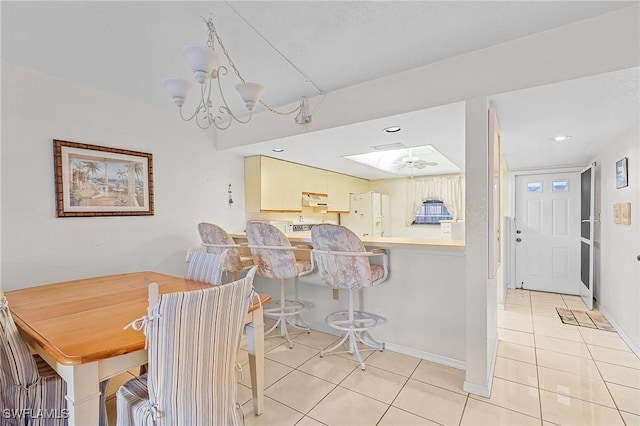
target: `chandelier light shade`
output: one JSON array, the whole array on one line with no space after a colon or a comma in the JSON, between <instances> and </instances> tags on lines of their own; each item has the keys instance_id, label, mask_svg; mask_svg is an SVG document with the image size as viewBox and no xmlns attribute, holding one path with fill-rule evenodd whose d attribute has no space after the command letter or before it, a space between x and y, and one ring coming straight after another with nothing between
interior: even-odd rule
<instances>
[{"instance_id":1,"label":"chandelier light shade","mask_svg":"<svg viewBox=\"0 0 640 426\"><path fill-rule=\"evenodd\" d=\"M192 83L186 80L182 79L166 79L164 82L166 88L174 102L178 107L182 107L187 96L193 85Z\"/></svg>"},{"instance_id":2,"label":"chandelier light shade","mask_svg":"<svg viewBox=\"0 0 640 426\"><path fill-rule=\"evenodd\" d=\"M250 82L246 82L244 83L240 83L235 86L236 89L239 93L245 103L246 106L249 111L253 111L256 104L266 89L261 84Z\"/></svg>"},{"instance_id":3,"label":"chandelier light shade","mask_svg":"<svg viewBox=\"0 0 640 426\"><path fill-rule=\"evenodd\" d=\"M212 73L220 67L220 59L218 53L205 47L197 45L185 45L182 49L185 56L191 68L198 83L205 84L209 78L212 77Z\"/></svg>"},{"instance_id":4,"label":"chandelier light shade","mask_svg":"<svg viewBox=\"0 0 640 426\"><path fill-rule=\"evenodd\" d=\"M196 81L200 87L200 100L192 115L184 117L182 108L194 83L183 79L166 79L164 83L169 95L179 110L180 117L186 121L195 120L196 124L203 130L213 126L220 130L226 130L233 121L243 124L247 123L251 120L254 109L258 103L262 104L266 110L281 115L298 114L294 121L299 124L307 124L312 120L307 111L306 101L304 97L296 108L287 112L281 112L266 104L260 99L265 91L264 86L258 83L245 81L229 54L218 34L214 25L212 17L208 19L201 18L208 28L208 41L206 46L194 45L186 45L182 49ZM216 42L234 73L240 81L235 87L245 104L249 115L244 118L239 118L230 108L225 97L220 80L229 73L226 66L222 64L221 56L215 49ZM220 106L214 106L214 102L218 102Z\"/></svg>"}]
</instances>

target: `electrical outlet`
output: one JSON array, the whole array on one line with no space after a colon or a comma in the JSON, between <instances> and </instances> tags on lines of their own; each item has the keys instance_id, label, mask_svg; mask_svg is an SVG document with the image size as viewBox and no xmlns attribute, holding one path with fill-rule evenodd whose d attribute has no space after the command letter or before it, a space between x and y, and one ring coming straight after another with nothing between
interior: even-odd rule
<instances>
[{"instance_id":1,"label":"electrical outlet","mask_svg":"<svg viewBox=\"0 0 640 426\"><path fill-rule=\"evenodd\" d=\"M332 293L333 299L334 300L339 300L339 289L335 288L333 290L333 295Z\"/></svg>"}]
</instances>

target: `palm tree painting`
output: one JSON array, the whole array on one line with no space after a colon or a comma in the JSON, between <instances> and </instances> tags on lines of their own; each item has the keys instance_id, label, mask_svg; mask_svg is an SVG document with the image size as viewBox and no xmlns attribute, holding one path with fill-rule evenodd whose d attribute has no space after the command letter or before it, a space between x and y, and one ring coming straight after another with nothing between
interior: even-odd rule
<instances>
[{"instance_id":1,"label":"palm tree painting","mask_svg":"<svg viewBox=\"0 0 640 426\"><path fill-rule=\"evenodd\" d=\"M101 166L99 163L88 161L82 161L81 165L88 175L91 176L96 175L101 170Z\"/></svg>"},{"instance_id":2,"label":"palm tree painting","mask_svg":"<svg viewBox=\"0 0 640 426\"><path fill-rule=\"evenodd\" d=\"M54 150L56 186L57 213L59 217L72 216L134 215L153 215L153 195L151 165L152 155L128 150L54 140Z\"/></svg>"}]
</instances>

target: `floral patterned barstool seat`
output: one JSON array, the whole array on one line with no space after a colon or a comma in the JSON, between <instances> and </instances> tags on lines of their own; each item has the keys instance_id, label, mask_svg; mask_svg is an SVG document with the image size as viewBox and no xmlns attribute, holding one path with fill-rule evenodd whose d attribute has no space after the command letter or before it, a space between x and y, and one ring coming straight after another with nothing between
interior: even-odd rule
<instances>
[{"instance_id":1,"label":"floral patterned barstool seat","mask_svg":"<svg viewBox=\"0 0 640 426\"><path fill-rule=\"evenodd\" d=\"M270 329L265 332L265 336L279 328L279 335L286 339L290 348L294 346L288 331L287 324L306 332L310 331L308 327L299 325L292 321L292 317L301 313L305 307L304 303L296 300L286 300L285 280L305 275L313 271L315 267L313 257L310 252L311 247L302 247L292 246L283 232L271 224L258 222L248 222L246 228L246 234L255 263L258 267L257 274L265 278L276 279L280 280L280 298L273 303L276 307L263 309L265 314L276 317L277 321ZM296 258L296 253L306 252L309 259Z\"/></svg>"},{"instance_id":2,"label":"floral patterned barstool seat","mask_svg":"<svg viewBox=\"0 0 640 426\"><path fill-rule=\"evenodd\" d=\"M368 252L357 235L344 226L329 224L320 224L314 226L311 231L313 251L323 283L330 287L348 289L348 310L332 313L326 317L326 321L329 326L345 333L340 341L330 347L321 350L320 357L328 354L349 353L354 355L360 365L361 370L365 370L366 366L360 353L363 349L358 347L359 342L371 348L366 350L384 350L384 343L378 342L367 332L376 326L379 318L376 314L354 310L354 290L374 286L386 280L388 273L388 256L385 250L379 249ZM372 256L381 258L382 265L372 264L368 261ZM347 350L335 351L345 343Z\"/></svg>"},{"instance_id":3,"label":"floral patterned barstool seat","mask_svg":"<svg viewBox=\"0 0 640 426\"><path fill-rule=\"evenodd\" d=\"M214 253L221 254L226 250L225 260L223 266L223 271L231 274L231 280L234 281L238 279L238 271L247 270L253 266L253 259L247 247L236 243L232 237L220 226L210 223L203 222L198 225L198 230L202 241L202 245L208 253Z\"/></svg>"}]
</instances>

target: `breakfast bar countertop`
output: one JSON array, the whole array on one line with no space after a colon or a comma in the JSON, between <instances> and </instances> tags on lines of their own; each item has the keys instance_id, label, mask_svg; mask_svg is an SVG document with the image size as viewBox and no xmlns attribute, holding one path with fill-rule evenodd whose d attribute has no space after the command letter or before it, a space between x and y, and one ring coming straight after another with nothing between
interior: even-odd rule
<instances>
[{"instance_id":1,"label":"breakfast bar countertop","mask_svg":"<svg viewBox=\"0 0 640 426\"><path fill-rule=\"evenodd\" d=\"M366 247L388 248L403 248L426 249L464 251L465 247L465 240L423 239L397 237L360 237ZM287 238L293 243L311 243L311 231L301 231L287 234ZM230 233L232 238L246 239L246 234L243 232Z\"/></svg>"}]
</instances>

